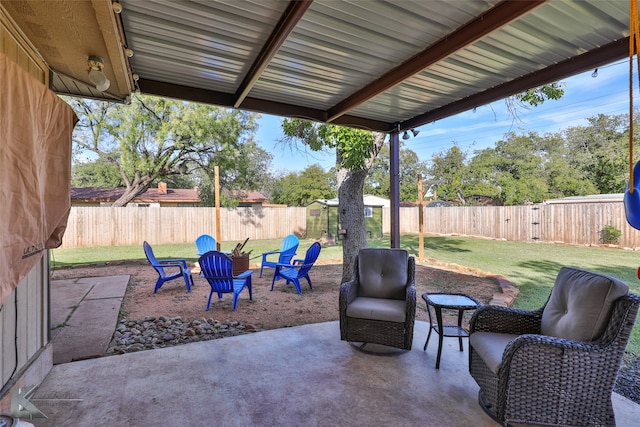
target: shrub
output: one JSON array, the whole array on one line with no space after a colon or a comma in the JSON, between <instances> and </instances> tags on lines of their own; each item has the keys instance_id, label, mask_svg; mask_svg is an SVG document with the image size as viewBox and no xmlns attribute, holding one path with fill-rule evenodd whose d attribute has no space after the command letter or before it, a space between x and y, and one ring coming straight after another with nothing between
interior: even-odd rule
<instances>
[{"instance_id":1,"label":"shrub","mask_svg":"<svg viewBox=\"0 0 640 427\"><path fill-rule=\"evenodd\" d=\"M601 233L601 239L604 244L618 244L621 233L619 229L614 226L610 225L605 225Z\"/></svg>"}]
</instances>

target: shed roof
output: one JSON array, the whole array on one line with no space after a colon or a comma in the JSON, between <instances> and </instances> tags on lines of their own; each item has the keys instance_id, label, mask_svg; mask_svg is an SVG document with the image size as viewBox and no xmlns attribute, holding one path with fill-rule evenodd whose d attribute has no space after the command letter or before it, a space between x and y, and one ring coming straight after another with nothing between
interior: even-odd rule
<instances>
[{"instance_id":1,"label":"shed roof","mask_svg":"<svg viewBox=\"0 0 640 427\"><path fill-rule=\"evenodd\" d=\"M368 198L368 196L364 196L363 201L365 206L378 207L384 207L384 202L382 202L377 198ZM317 199L314 201L329 206L339 206L339 200L337 197L332 199Z\"/></svg>"},{"instance_id":2,"label":"shed roof","mask_svg":"<svg viewBox=\"0 0 640 427\"><path fill-rule=\"evenodd\" d=\"M613 193L611 194L600 194L580 196L573 196L562 198L546 200L544 203L549 204L563 204L586 203L600 203L623 202L624 193Z\"/></svg>"}]
</instances>

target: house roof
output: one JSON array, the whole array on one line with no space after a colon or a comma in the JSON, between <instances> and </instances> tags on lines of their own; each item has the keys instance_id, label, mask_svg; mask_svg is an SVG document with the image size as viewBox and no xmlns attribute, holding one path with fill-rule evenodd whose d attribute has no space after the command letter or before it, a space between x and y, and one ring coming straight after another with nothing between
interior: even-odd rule
<instances>
[{"instance_id":1,"label":"house roof","mask_svg":"<svg viewBox=\"0 0 640 427\"><path fill-rule=\"evenodd\" d=\"M629 3L625 1L574 0L530 1L469 0L449 1L378 1L374 2L325 0L305 1L218 1L118 0L123 10L116 14L111 0L86 0L70 2L65 0L33 1L1 0L0 13L9 15L52 70L51 86L57 93L123 101L137 88L146 93L284 116L297 117L388 132L406 130L554 81L628 57ZM87 56L103 56L110 89L99 92L88 80Z\"/></svg>"},{"instance_id":2,"label":"house roof","mask_svg":"<svg viewBox=\"0 0 640 427\"><path fill-rule=\"evenodd\" d=\"M268 202L268 198L259 192L254 190L235 190L231 192L233 197L238 197L240 202L249 203L261 203Z\"/></svg>"},{"instance_id":3,"label":"house roof","mask_svg":"<svg viewBox=\"0 0 640 427\"><path fill-rule=\"evenodd\" d=\"M167 194L161 194L157 188L149 188L146 192L132 200L132 202L139 203L157 203L161 202L182 203L199 203L200 199L197 190L193 189L167 189ZM78 187L71 187L71 201L74 202L115 202L124 192L126 188Z\"/></svg>"}]
</instances>

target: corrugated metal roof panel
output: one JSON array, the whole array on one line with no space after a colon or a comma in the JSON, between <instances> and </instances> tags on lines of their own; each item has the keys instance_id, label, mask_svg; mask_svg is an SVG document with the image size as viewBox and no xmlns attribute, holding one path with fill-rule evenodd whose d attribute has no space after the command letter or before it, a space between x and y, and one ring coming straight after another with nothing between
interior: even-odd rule
<instances>
[{"instance_id":1,"label":"corrugated metal roof panel","mask_svg":"<svg viewBox=\"0 0 640 427\"><path fill-rule=\"evenodd\" d=\"M444 7L440 2L377 2L374 9L369 2L315 2L312 5L251 92L251 96L282 102L293 103L298 90L305 94L306 106L322 109L328 109L360 88L367 82L374 80L392 67L397 66L478 14L490 8L494 2L476 2L457 8ZM272 82L278 82L285 88L280 88Z\"/></svg>"},{"instance_id":2,"label":"corrugated metal roof panel","mask_svg":"<svg viewBox=\"0 0 640 427\"><path fill-rule=\"evenodd\" d=\"M249 68L259 53L264 41L272 31L275 24L287 6L286 2L247 1L237 2L176 2L156 1L132 2L126 1L123 16L128 44L135 54L131 61L134 72L143 78L150 78L164 82L187 85L230 93L234 93Z\"/></svg>"},{"instance_id":3,"label":"corrugated metal roof panel","mask_svg":"<svg viewBox=\"0 0 640 427\"><path fill-rule=\"evenodd\" d=\"M616 2L612 5L607 2L553 1L541 6L525 16L464 48L350 112L351 115L369 117L387 121L392 117L399 122L410 119L421 112L440 107L454 101L494 87L506 81L520 77L594 48L605 45L613 39L620 39L628 34L627 5Z\"/></svg>"}]
</instances>

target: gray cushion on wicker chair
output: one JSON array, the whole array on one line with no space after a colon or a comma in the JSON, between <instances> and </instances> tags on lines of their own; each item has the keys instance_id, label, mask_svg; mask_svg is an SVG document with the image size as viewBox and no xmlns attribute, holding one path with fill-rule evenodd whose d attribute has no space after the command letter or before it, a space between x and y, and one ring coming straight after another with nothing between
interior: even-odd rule
<instances>
[{"instance_id":1,"label":"gray cushion on wicker chair","mask_svg":"<svg viewBox=\"0 0 640 427\"><path fill-rule=\"evenodd\" d=\"M349 304L346 312L348 317L367 319L374 319L395 322L404 322L406 318L406 305L404 300L398 300L378 298L358 297Z\"/></svg>"},{"instance_id":2,"label":"gray cushion on wicker chair","mask_svg":"<svg viewBox=\"0 0 640 427\"><path fill-rule=\"evenodd\" d=\"M470 336L470 344L482 359L489 369L495 374L497 374L502 361L503 354L505 349L510 342L520 335L486 332L476 332Z\"/></svg>"},{"instance_id":3,"label":"gray cushion on wicker chair","mask_svg":"<svg viewBox=\"0 0 640 427\"><path fill-rule=\"evenodd\" d=\"M601 335L607 325L615 301L628 293L628 286L619 280L602 275L596 275L590 272L573 268L564 268L558 274L548 302L543 311L541 322L541 334L580 341L592 341Z\"/></svg>"},{"instance_id":4,"label":"gray cushion on wicker chair","mask_svg":"<svg viewBox=\"0 0 640 427\"><path fill-rule=\"evenodd\" d=\"M355 262L353 279L341 286L339 300L341 339L353 342L372 343L410 350L412 345L415 316L416 294L414 281L415 269L414 257L409 257L407 251L402 249L380 249L368 248L360 250Z\"/></svg>"},{"instance_id":5,"label":"gray cushion on wicker chair","mask_svg":"<svg viewBox=\"0 0 640 427\"><path fill-rule=\"evenodd\" d=\"M628 293L628 286L611 277L575 268L564 267L560 270L548 302L540 309L528 311L486 305L474 313L471 323L469 371L480 387L479 400L486 412L502 424L515 423L554 425L615 425L611 396L616 377L640 303L640 297Z\"/></svg>"},{"instance_id":6,"label":"gray cushion on wicker chair","mask_svg":"<svg viewBox=\"0 0 640 427\"><path fill-rule=\"evenodd\" d=\"M407 272L408 254L406 250L398 249L372 249L364 249L359 252L359 265L358 272L359 280L358 297L365 297L404 300L407 281Z\"/></svg>"}]
</instances>

